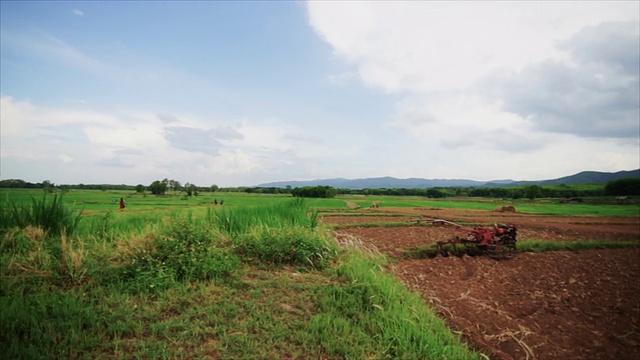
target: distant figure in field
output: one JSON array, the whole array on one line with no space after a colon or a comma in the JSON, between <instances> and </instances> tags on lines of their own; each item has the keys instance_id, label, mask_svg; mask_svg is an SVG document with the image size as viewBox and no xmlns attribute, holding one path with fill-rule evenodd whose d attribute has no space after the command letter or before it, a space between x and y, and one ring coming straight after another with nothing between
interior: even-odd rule
<instances>
[{"instance_id":1,"label":"distant figure in field","mask_svg":"<svg viewBox=\"0 0 640 360\"><path fill-rule=\"evenodd\" d=\"M217 199L214 199L214 205L215 205L219 204L217 203Z\"/></svg>"},{"instance_id":2,"label":"distant figure in field","mask_svg":"<svg viewBox=\"0 0 640 360\"><path fill-rule=\"evenodd\" d=\"M224 201L221 197L220 201L220 205L223 205Z\"/></svg>"},{"instance_id":3,"label":"distant figure in field","mask_svg":"<svg viewBox=\"0 0 640 360\"><path fill-rule=\"evenodd\" d=\"M123 198L120 198L119 204L119 208L121 212L124 211L125 206L125 202Z\"/></svg>"}]
</instances>

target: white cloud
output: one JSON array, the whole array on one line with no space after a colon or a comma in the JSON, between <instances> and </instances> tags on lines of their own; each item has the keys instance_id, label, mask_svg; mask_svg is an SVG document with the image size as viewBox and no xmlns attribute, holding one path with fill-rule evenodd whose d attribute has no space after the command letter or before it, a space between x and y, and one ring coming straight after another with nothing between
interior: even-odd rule
<instances>
[{"instance_id":1,"label":"white cloud","mask_svg":"<svg viewBox=\"0 0 640 360\"><path fill-rule=\"evenodd\" d=\"M292 149L292 146L290 142L286 137L288 125L287 125L280 121L276 121L271 124L265 125L253 124L249 122L245 122L236 130L243 135L243 140L235 140L231 139L226 142L230 146L245 146L260 151L272 151L283 152Z\"/></svg>"},{"instance_id":2,"label":"white cloud","mask_svg":"<svg viewBox=\"0 0 640 360\"><path fill-rule=\"evenodd\" d=\"M304 147L293 147L296 140L289 137L287 133L302 133L302 129L288 126L278 119L262 119L258 125L248 119L241 125L233 126L223 120L205 121L193 114L172 116L184 127L175 127L176 121L166 122L152 112L122 110L106 113L39 106L28 101L17 101L10 97L1 97L0 167L3 178L20 178L37 181L44 179L61 182L52 175L59 173L66 177L62 182L90 182L137 183L149 183L155 179L167 177L199 184L216 183L223 186L240 185L237 181L247 181L247 185L277 179L270 176L287 175L283 168L293 167L304 168L295 152L305 152ZM214 151L201 151L213 146ZM55 171L52 170L52 164L58 164Z\"/></svg>"},{"instance_id":3,"label":"white cloud","mask_svg":"<svg viewBox=\"0 0 640 360\"><path fill-rule=\"evenodd\" d=\"M166 146L166 142L160 132L161 130L159 127L148 124L138 123L134 125L125 125L121 123L114 123L109 126L89 126L84 128L84 132L87 138L92 144L117 149L121 148L128 149L151 149Z\"/></svg>"},{"instance_id":4,"label":"white cloud","mask_svg":"<svg viewBox=\"0 0 640 360\"><path fill-rule=\"evenodd\" d=\"M2 135L8 137L16 136L20 134L30 127L26 120L31 117L35 110L27 101L14 101L10 96L2 96L0 99L0 119L2 119L0 126Z\"/></svg>"},{"instance_id":5,"label":"white cloud","mask_svg":"<svg viewBox=\"0 0 640 360\"><path fill-rule=\"evenodd\" d=\"M564 58L563 53L555 47L557 42L567 38L585 26L609 20L638 19L637 3L619 3L615 6L605 2L578 3L569 2L361 2L311 2L307 4L311 24L321 37L334 47L335 54L355 66L363 82L390 92L409 91L430 91L466 87L488 72L496 68L507 67L518 70L528 64L550 58Z\"/></svg>"},{"instance_id":6,"label":"white cloud","mask_svg":"<svg viewBox=\"0 0 640 360\"><path fill-rule=\"evenodd\" d=\"M410 176L462 177L487 180L519 174L520 179L544 179L585 170L615 171L636 168L640 165L637 88L638 70L636 57L640 41L637 31L640 14L640 2L356 2L309 2L307 6L311 27L332 47L337 58L344 60L348 68L329 77L336 84L354 72L364 85L392 94L397 98L396 113L387 124L389 131L400 131L418 142L421 154L419 165L413 166L396 152L390 172ZM544 105L552 105L565 111L547 122ZM552 62L564 70L562 79L545 67ZM606 24L610 22L627 22L624 28ZM632 136L630 141L621 142L615 138Z\"/></svg>"},{"instance_id":7,"label":"white cloud","mask_svg":"<svg viewBox=\"0 0 640 360\"><path fill-rule=\"evenodd\" d=\"M66 154L61 154L58 156L60 160L64 163L69 163L73 161L74 159L74 158Z\"/></svg>"},{"instance_id":8,"label":"white cloud","mask_svg":"<svg viewBox=\"0 0 640 360\"><path fill-rule=\"evenodd\" d=\"M221 151L221 153L211 161L212 169L215 169L215 172L225 175L233 175L239 173L243 173L258 172L262 171L265 164L260 162L258 157L248 154L242 150L238 149L236 150L227 150Z\"/></svg>"},{"instance_id":9,"label":"white cloud","mask_svg":"<svg viewBox=\"0 0 640 360\"><path fill-rule=\"evenodd\" d=\"M74 9L73 11L72 9L72 13L77 16L84 16L84 12L83 11L78 9Z\"/></svg>"}]
</instances>

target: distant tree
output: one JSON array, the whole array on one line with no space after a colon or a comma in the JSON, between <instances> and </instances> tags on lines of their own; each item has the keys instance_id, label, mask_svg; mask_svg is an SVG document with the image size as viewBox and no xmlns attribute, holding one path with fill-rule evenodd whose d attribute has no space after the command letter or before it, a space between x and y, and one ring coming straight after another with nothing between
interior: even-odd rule
<instances>
[{"instance_id":1,"label":"distant tree","mask_svg":"<svg viewBox=\"0 0 640 360\"><path fill-rule=\"evenodd\" d=\"M8 179L6 180L1 180L0 183L0 187L5 188L26 188L33 187L34 184L28 183L23 180L19 179Z\"/></svg>"},{"instance_id":2,"label":"distant tree","mask_svg":"<svg viewBox=\"0 0 640 360\"><path fill-rule=\"evenodd\" d=\"M179 181L175 180L170 180L169 183L169 185L174 192L178 192L180 191L182 187Z\"/></svg>"},{"instance_id":3,"label":"distant tree","mask_svg":"<svg viewBox=\"0 0 640 360\"><path fill-rule=\"evenodd\" d=\"M167 188L167 183L156 180L149 187L149 189L153 195L162 195L166 192Z\"/></svg>"},{"instance_id":4,"label":"distant tree","mask_svg":"<svg viewBox=\"0 0 640 360\"><path fill-rule=\"evenodd\" d=\"M197 186L188 182L184 184L184 190L187 194L189 196L195 195L196 196L198 195L197 188Z\"/></svg>"},{"instance_id":5,"label":"distant tree","mask_svg":"<svg viewBox=\"0 0 640 360\"><path fill-rule=\"evenodd\" d=\"M216 184L212 184L214 185L211 185L210 190L211 192L215 192L219 190L219 188Z\"/></svg>"},{"instance_id":6,"label":"distant tree","mask_svg":"<svg viewBox=\"0 0 640 360\"><path fill-rule=\"evenodd\" d=\"M140 184L138 184L135 189L136 189L137 194L138 193L144 193L145 187L144 185Z\"/></svg>"},{"instance_id":7,"label":"distant tree","mask_svg":"<svg viewBox=\"0 0 640 360\"><path fill-rule=\"evenodd\" d=\"M295 197L320 198L331 198L337 196L337 191L335 188L328 186L314 186L316 187L309 186L305 186L307 187L296 188L291 191L291 194Z\"/></svg>"},{"instance_id":8,"label":"distant tree","mask_svg":"<svg viewBox=\"0 0 640 360\"><path fill-rule=\"evenodd\" d=\"M636 196L640 195L640 178L626 178L608 182L605 186L605 194L613 196Z\"/></svg>"},{"instance_id":9,"label":"distant tree","mask_svg":"<svg viewBox=\"0 0 640 360\"><path fill-rule=\"evenodd\" d=\"M51 181L47 180L43 181L41 186L42 186L43 189L48 189L54 187L54 185Z\"/></svg>"},{"instance_id":10,"label":"distant tree","mask_svg":"<svg viewBox=\"0 0 640 360\"><path fill-rule=\"evenodd\" d=\"M429 197L434 198L441 198L445 197L445 195L441 190L437 189L429 189L426 191L426 195Z\"/></svg>"},{"instance_id":11,"label":"distant tree","mask_svg":"<svg viewBox=\"0 0 640 360\"><path fill-rule=\"evenodd\" d=\"M526 197L532 200L540 196L542 188L538 185L532 185L525 187L525 193Z\"/></svg>"}]
</instances>

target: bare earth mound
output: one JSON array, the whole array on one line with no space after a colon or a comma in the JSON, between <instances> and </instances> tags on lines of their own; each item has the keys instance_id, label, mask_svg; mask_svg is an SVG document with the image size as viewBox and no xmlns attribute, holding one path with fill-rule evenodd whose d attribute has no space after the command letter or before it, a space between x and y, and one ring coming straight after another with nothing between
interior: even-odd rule
<instances>
[{"instance_id":1,"label":"bare earth mound","mask_svg":"<svg viewBox=\"0 0 640 360\"><path fill-rule=\"evenodd\" d=\"M403 253L413 247L422 246L460 234L448 229L432 226L408 226L393 228L350 228L337 231L336 236L355 236L368 245L374 245L382 252L399 260L388 267L412 290L421 294L428 303L436 308L454 331L458 332L480 351L496 359L640 359L640 248L570 252L551 252L539 254L522 253L510 260L498 261L485 257L437 257L433 259L410 260ZM396 209L384 209L410 215L421 215L471 223L509 222L518 225L520 240L533 239L547 241L603 240L640 240L640 218L592 218L543 216L485 211ZM326 217L325 223L357 223L359 217ZM389 221L389 218L379 217L380 221Z\"/></svg>"}]
</instances>

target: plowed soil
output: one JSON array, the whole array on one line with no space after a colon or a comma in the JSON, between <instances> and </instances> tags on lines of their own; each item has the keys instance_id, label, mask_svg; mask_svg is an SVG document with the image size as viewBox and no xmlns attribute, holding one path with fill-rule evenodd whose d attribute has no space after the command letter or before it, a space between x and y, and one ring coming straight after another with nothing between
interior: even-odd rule
<instances>
[{"instance_id":1,"label":"plowed soil","mask_svg":"<svg viewBox=\"0 0 640 360\"><path fill-rule=\"evenodd\" d=\"M640 248L589 250L574 252L521 253L508 260L495 260L486 256L440 257L429 259L410 259L404 254L410 249L465 234L457 233L455 229L430 225L410 225L399 227L350 227L335 231L338 238L357 238L364 246L373 247L395 259L387 269L402 280L408 288L420 294L447 322L454 332L458 333L474 348L493 359L640 359ZM640 218L561 217L465 210L381 208L371 212L370 216L324 216L323 221L328 224L348 224L408 221L417 217L437 218L471 224L511 223L517 225L519 240L563 241L589 240L640 241ZM407 216L383 216L389 213Z\"/></svg>"}]
</instances>

